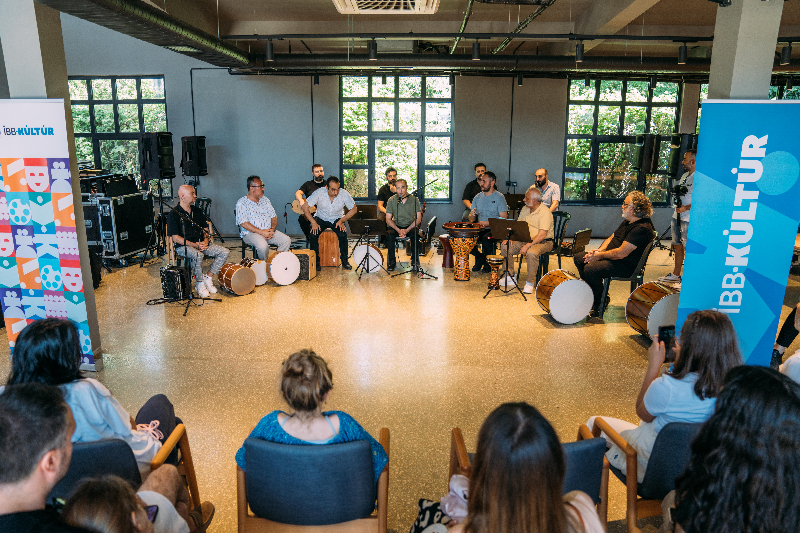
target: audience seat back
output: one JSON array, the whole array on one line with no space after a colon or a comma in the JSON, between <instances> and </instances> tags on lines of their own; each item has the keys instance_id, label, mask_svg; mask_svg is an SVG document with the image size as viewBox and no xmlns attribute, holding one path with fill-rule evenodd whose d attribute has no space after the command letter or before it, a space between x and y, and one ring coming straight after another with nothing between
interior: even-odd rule
<instances>
[{"instance_id":1,"label":"audience seat back","mask_svg":"<svg viewBox=\"0 0 800 533\"><path fill-rule=\"evenodd\" d=\"M575 441L562 444L566 467L563 490L564 494L576 490L582 491L589 495L597 505L601 500L601 485L603 474L603 461L606 448L606 440L602 438Z\"/></svg>"},{"instance_id":2,"label":"audience seat back","mask_svg":"<svg viewBox=\"0 0 800 533\"><path fill-rule=\"evenodd\" d=\"M685 469L691 457L691 444L700 430L702 423L693 423L673 422L665 425L658 434L647 467L644 478L638 491L639 496L645 499L662 499L675 488L675 480Z\"/></svg>"}]
</instances>

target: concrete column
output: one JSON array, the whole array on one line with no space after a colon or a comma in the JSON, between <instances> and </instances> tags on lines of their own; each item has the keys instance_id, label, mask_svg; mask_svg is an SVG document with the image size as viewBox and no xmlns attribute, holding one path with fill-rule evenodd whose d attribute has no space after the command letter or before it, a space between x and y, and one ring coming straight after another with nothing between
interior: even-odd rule
<instances>
[{"instance_id":1,"label":"concrete column","mask_svg":"<svg viewBox=\"0 0 800 533\"><path fill-rule=\"evenodd\" d=\"M73 131L73 124L68 85L67 71L61 26L60 12L31 0L1 0L0 5L0 40L5 77L0 77L0 82L5 80L6 93L11 98L63 98L66 122L74 201L75 221L80 252L80 259L88 321L95 360L94 368L86 369L97 370L102 369L102 350L83 214ZM0 95L4 92L0 87Z\"/></svg>"},{"instance_id":2,"label":"concrete column","mask_svg":"<svg viewBox=\"0 0 800 533\"><path fill-rule=\"evenodd\" d=\"M681 99L681 108L679 120L679 133L695 133L698 116L700 91L702 85L698 84L684 83Z\"/></svg>"},{"instance_id":3,"label":"concrete column","mask_svg":"<svg viewBox=\"0 0 800 533\"><path fill-rule=\"evenodd\" d=\"M710 70L709 99L766 99L768 95L777 40L784 2L779 0L733 0L732 6L718 7L717 12Z\"/></svg>"}]
</instances>

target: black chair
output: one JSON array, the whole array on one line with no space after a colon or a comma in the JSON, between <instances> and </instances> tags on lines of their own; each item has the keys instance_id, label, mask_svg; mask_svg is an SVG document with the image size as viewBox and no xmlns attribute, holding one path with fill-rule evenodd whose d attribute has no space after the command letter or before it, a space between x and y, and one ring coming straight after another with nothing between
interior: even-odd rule
<instances>
[{"instance_id":1,"label":"black chair","mask_svg":"<svg viewBox=\"0 0 800 533\"><path fill-rule=\"evenodd\" d=\"M554 254L557 254L559 269L561 268L561 257L560 250L567 226L571 216L568 212L560 211L553 212L554 226L553 248L551 251L541 255L536 279L537 285L541 277L549 271L549 257ZM525 256L520 253L517 274L517 279L520 279L521 267Z\"/></svg>"},{"instance_id":2,"label":"black chair","mask_svg":"<svg viewBox=\"0 0 800 533\"><path fill-rule=\"evenodd\" d=\"M108 474L116 475L129 482L136 491L141 484L142 480L135 457L130 447L125 441L118 439L106 439L98 441L85 443L74 443L70 465L67 473L52 490L48 497L48 502L58 498L66 501L80 482L86 478L97 477Z\"/></svg>"},{"instance_id":3,"label":"black chair","mask_svg":"<svg viewBox=\"0 0 800 533\"><path fill-rule=\"evenodd\" d=\"M421 239L420 245L421 247L419 251L420 256L426 255L430 249L432 240L436 227L437 221L437 217L433 216L428 223L423 236Z\"/></svg>"},{"instance_id":4,"label":"black chair","mask_svg":"<svg viewBox=\"0 0 800 533\"><path fill-rule=\"evenodd\" d=\"M388 465L375 485L372 454L369 442L361 441L320 446L284 445L250 437L244 443L247 471L237 468L237 503L239 532L299 529L286 526L305 526L314 531L324 531L324 526L331 526L330 530L359 532L364 531L385 533L387 524L388 484ZM389 430L383 428L380 441L389 454ZM342 523L348 523L344 530Z\"/></svg>"},{"instance_id":5,"label":"black chair","mask_svg":"<svg viewBox=\"0 0 800 533\"><path fill-rule=\"evenodd\" d=\"M210 206L212 202L211 198L205 197L200 197L195 200L195 206L201 209L206 217L210 223L213 235L219 237L220 242L224 242L224 240L210 216Z\"/></svg>"},{"instance_id":6,"label":"black chair","mask_svg":"<svg viewBox=\"0 0 800 533\"><path fill-rule=\"evenodd\" d=\"M682 474L691 457L691 445L703 423L692 423L674 422L666 424L657 435L642 483L637 482L638 463L637 452L615 431L600 417L596 417L593 433L599 436L602 430L626 455L626 466L627 476L614 466L609 467L615 476L626 485L627 495L627 507L626 516L628 533L640 533L637 520L661 514L661 502L668 493L675 489L675 479Z\"/></svg>"},{"instance_id":7,"label":"black chair","mask_svg":"<svg viewBox=\"0 0 800 533\"><path fill-rule=\"evenodd\" d=\"M258 255L256 247L252 245L247 245L242 238L241 249L241 256L243 260L246 256L246 250L248 246L252 253L252 257L256 259L258 258ZM239 235L241 235L241 228L237 223L237 229L239 229ZM234 209L234 221L236 218L236 212Z\"/></svg>"},{"instance_id":8,"label":"black chair","mask_svg":"<svg viewBox=\"0 0 800 533\"><path fill-rule=\"evenodd\" d=\"M603 279L603 291L601 299L601 309L598 311L601 318L603 316L607 306L607 297L611 281L625 281L630 282L631 292L644 283L643 280L646 264L650 254L654 246L657 233L653 231L653 238L646 246L638 264L631 275L627 277L609 277Z\"/></svg>"}]
</instances>

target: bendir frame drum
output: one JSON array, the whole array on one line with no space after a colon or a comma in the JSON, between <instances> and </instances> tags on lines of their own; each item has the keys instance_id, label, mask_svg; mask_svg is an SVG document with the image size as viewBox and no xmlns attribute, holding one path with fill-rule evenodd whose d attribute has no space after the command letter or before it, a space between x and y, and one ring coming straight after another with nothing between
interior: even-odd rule
<instances>
[{"instance_id":1,"label":"bendir frame drum","mask_svg":"<svg viewBox=\"0 0 800 533\"><path fill-rule=\"evenodd\" d=\"M626 320L631 327L638 332L651 338L658 335L659 326L667 326L676 324L680 292L673 287L657 282L648 282L636 288L631 294L626 304Z\"/></svg>"},{"instance_id":2,"label":"bendir frame drum","mask_svg":"<svg viewBox=\"0 0 800 533\"><path fill-rule=\"evenodd\" d=\"M558 322L564 324L574 324L584 319L592 309L593 301L593 292L587 283L571 272L564 270L552 270L543 276L537 285L535 293L537 301L542 309L549 314Z\"/></svg>"},{"instance_id":3,"label":"bendir frame drum","mask_svg":"<svg viewBox=\"0 0 800 533\"><path fill-rule=\"evenodd\" d=\"M298 279L300 272L300 261L296 255L290 252L272 252L269 256L267 261L269 268L270 277L278 284L283 286L292 284Z\"/></svg>"}]
</instances>

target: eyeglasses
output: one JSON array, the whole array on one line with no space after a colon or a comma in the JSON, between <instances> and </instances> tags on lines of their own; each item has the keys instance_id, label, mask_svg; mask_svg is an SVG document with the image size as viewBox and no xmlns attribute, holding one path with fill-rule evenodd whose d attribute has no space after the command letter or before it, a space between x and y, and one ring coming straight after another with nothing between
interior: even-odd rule
<instances>
[{"instance_id":1,"label":"eyeglasses","mask_svg":"<svg viewBox=\"0 0 800 533\"><path fill-rule=\"evenodd\" d=\"M261 185L251 185L250 188L262 188L262 190L265 186L263 184Z\"/></svg>"}]
</instances>

